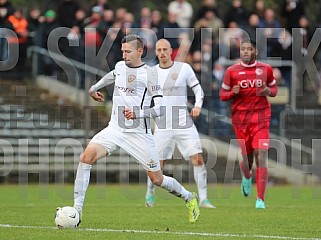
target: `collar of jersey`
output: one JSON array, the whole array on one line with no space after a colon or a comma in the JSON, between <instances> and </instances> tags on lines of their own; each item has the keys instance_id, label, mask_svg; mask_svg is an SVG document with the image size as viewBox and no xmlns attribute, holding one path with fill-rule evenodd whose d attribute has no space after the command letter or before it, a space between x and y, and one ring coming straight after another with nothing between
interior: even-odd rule
<instances>
[{"instance_id":1,"label":"collar of jersey","mask_svg":"<svg viewBox=\"0 0 321 240\"><path fill-rule=\"evenodd\" d=\"M129 67L127 66L129 68L139 68L145 65L145 63L142 63L141 65L133 67Z\"/></svg>"},{"instance_id":2,"label":"collar of jersey","mask_svg":"<svg viewBox=\"0 0 321 240\"><path fill-rule=\"evenodd\" d=\"M256 60L253 64L247 64L242 61L241 60L241 65L245 67L252 67L256 66L257 62Z\"/></svg>"},{"instance_id":3,"label":"collar of jersey","mask_svg":"<svg viewBox=\"0 0 321 240\"><path fill-rule=\"evenodd\" d=\"M159 68L163 69L167 69L171 68L174 64L174 61L172 61L172 64L168 67L161 67L159 64Z\"/></svg>"}]
</instances>

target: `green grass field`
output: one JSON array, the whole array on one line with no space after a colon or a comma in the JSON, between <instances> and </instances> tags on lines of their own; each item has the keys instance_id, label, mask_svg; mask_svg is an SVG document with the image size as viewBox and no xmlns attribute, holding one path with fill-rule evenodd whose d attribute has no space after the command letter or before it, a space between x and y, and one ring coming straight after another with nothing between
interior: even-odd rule
<instances>
[{"instance_id":1,"label":"green grass field","mask_svg":"<svg viewBox=\"0 0 321 240\"><path fill-rule=\"evenodd\" d=\"M319 186L301 188L290 186L268 186L265 210L258 210L254 209L256 189L250 198L241 197L239 186L223 185L209 185L209 196L217 208L213 209L201 209L201 215L198 222L194 224L188 223L187 211L182 200L171 196L161 189L157 189L156 208L145 208L144 202L145 185L129 185L90 185L85 202L83 221L80 228L75 230L57 230L54 225L55 206L73 205L72 185L0 185L1 192L0 197L1 208L0 219L0 239L154 239L274 239L321 239L321 190ZM188 189L196 190L195 185L187 185Z\"/></svg>"}]
</instances>

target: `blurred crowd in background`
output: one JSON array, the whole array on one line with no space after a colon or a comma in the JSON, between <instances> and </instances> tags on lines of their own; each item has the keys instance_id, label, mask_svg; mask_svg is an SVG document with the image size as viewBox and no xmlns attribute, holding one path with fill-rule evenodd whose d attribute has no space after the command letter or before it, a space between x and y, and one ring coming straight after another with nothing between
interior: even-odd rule
<instances>
[{"instance_id":1,"label":"blurred crowd in background","mask_svg":"<svg viewBox=\"0 0 321 240\"><path fill-rule=\"evenodd\" d=\"M59 27L69 28L67 38L59 40L59 46L62 53L66 56L81 62L85 62L85 49L93 47L98 51L103 41L108 44L110 49L105 61L92 64L96 67L103 68L105 72L113 68L116 62L122 59L121 48L121 40L124 35L133 32L142 36L145 40L147 52L154 51L155 43L159 38L165 38L169 40L173 48L173 59L190 63L199 79L205 92L204 108L215 110L220 116L225 116L228 108L220 101L218 95L226 66L222 65L220 60L237 60L239 56L240 39L249 37L263 44L258 44L259 55L258 59L263 60L272 57L278 57L284 60L292 60L293 29L299 28L298 34L303 39L300 48L301 54L306 54L309 43L315 30L310 26L309 19L306 15L304 1L300 0L281 0L278 9L266 8L264 0L254 0L251 9L245 8L241 0L233 0L223 16L219 12L215 0L202 0L197 10L186 0L173 0L168 5L167 12L162 12L142 5L139 17L124 6L116 9L106 0L99 0L88 8L83 7L75 0L61 0L55 8L42 11L36 7L29 9L27 13L17 6L13 6L9 0L0 0L0 28L10 29L16 33L19 41L7 39L11 44L19 44L19 60L15 69L19 71L25 67L26 63L28 46L37 46L48 49L48 39L51 32ZM291 67L283 66L274 69L280 85L290 87L293 76L291 76ZM224 138L228 133L227 127L217 127L216 133L210 132L213 127L206 126L206 120L201 118L197 124L200 132ZM44 57L42 70L45 75L58 75L59 67L52 60ZM6 60L7 41L0 38L0 60ZM151 65L156 64L155 54L152 58L146 57L146 62ZM79 43L74 46L69 46L72 41ZM213 124L223 124L215 120ZM320 79L315 79L317 85Z\"/></svg>"}]
</instances>

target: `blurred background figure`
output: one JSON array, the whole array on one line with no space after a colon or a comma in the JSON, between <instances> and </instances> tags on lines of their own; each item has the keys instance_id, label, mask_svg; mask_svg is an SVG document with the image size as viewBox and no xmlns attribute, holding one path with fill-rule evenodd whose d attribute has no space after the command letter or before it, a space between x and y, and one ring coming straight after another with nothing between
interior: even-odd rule
<instances>
[{"instance_id":1,"label":"blurred background figure","mask_svg":"<svg viewBox=\"0 0 321 240\"><path fill-rule=\"evenodd\" d=\"M15 32L18 38L19 39L13 38L9 40L10 44L18 44L19 54L17 65L15 67L15 68L17 72L17 77L22 80L24 73L25 69L24 69L26 61L27 56L28 38L29 34L28 27L28 22L23 13L21 9L18 9L14 11L13 15L9 16L8 21L12 24L14 32Z\"/></svg>"},{"instance_id":2,"label":"blurred background figure","mask_svg":"<svg viewBox=\"0 0 321 240\"><path fill-rule=\"evenodd\" d=\"M177 19L176 19L179 26L179 27L184 28L189 28L191 23L191 21L193 14L193 9L191 4L185 0L175 0L171 2L170 2L168 6L168 12L173 13L176 15Z\"/></svg>"},{"instance_id":3,"label":"blurred background figure","mask_svg":"<svg viewBox=\"0 0 321 240\"><path fill-rule=\"evenodd\" d=\"M59 5L57 11L58 14L57 19L59 22L60 26L70 28L75 25L76 21L75 16L76 12L80 9L80 7L77 1L73 0L63 0Z\"/></svg>"},{"instance_id":4,"label":"blurred background figure","mask_svg":"<svg viewBox=\"0 0 321 240\"><path fill-rule=\"evenodd\" d=\"M277 39L279 35L281 26L280 22L276 19L275 15L275 11L271 8L267 8L265 11L263 21L260 22L259 28L262 28L256 33L258 34L257 39L258 43L259 42L264 44L259 44L257 45L258 49L258 55L259 55L258 59L266 59L267 57L271 57L272 53L274 47L277 42Z\"/></svg>"},{"instance_id":5,"label":"blurred background figure","mask_svg":"<svg viewBox=\"0 0 321 240\"><path fill-rule=\"evenodd\" d=\"M213 64L212 76L211 97L208 97L209 105L209 110L216 113L213 115L215 116L211 115L209 120L211 124L210 127L209 134L214 137L223 140L229 140L229 125L219 120L224 120L228 115L229 117L228 110L229 104L220 100L219 93L221 85L222 85L225 71L225 67L220 63L220 59Z\"/></svg>"},{"instance_id":6,"label":"blurred background figure","mask_svg":"<svg viewBox=\"0 0 321 240\"><path fill-rule=\"evenodd\" d=\"M13 27L11 23L8 18L14 13L14 8L10 2L6 0L0 0L0 37L1 35L0 42L0 61L5 61L8 57L8 42L6 39L7 33L5 29L8 29L13 30Z\"/></svg>"},{"instance_id":7,"label":"blurred background figure","mask_svg":"<svg viewBox=\"0 0 321 240\"><path fill-rule=\"evenodd\" d=\"M232 5L227 12L225 16L225 20L224 23L226 28L229 27L229 26L231 22L235 22L241 27L242 27L247 24L248 20L249 14L248 10L243 6L243 4L242 0L233 0L232 3Z\"/></svg>"},{"instance_id":8,"label":"blurred background figure","mask_svg":"<svg viewBox=\"0 0 321 240\"><path fill-rule=\"evenodd\" d=\"M288 31L292 32L292 28L296 28L300 27L299 25L299 21L301 17L305 15L304 3L302 1L298 0L283 0L280 12L281 12L281 16L284 18L285 22L285 26Z\"/></svg>"}]
</instances>

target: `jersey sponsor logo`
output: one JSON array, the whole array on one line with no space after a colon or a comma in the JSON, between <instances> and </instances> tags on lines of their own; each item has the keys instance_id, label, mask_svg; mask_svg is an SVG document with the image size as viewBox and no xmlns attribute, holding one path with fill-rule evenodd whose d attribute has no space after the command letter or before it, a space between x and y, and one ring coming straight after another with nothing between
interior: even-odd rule
<instances>
[{"instance_id":1,"label":"jersey sponsor logo","mask_svg":"<svg viewBox=\"0 0 321 240\"><path fill-rule=\"evenodd\" d=\"M151 86L151 88L152 91L157 91L161 90L161 86L159 85L155 85Z\"/></svg>"},{"instance_id":2,"label":"jersey sponsor logo","mask_svg":"<svg viewBox=\"0 0 321 240\"><path fill-rule=\"evenodd\" d=\"M173 81L177 80L178 76L178 73L172 73L171 76L172 80L175 80Z\"/></svg>"},{"instance_id":3,"label":"jersey sponsor logo","mask_svg":"<svg viewBox=\"0 0 321 240\"><path fill-rule=\"evenodd\" d=\"M127 79L129 83L133 82L136 78L136 75L131 74L129 75L128 75Z\"/></svg>"},{"instance_id":4,"label":"jersey sponsor logo","mask_svg":"<svg viewBox=\"0 0 321 240\"><path fill-rule=\"evenodd\" d=\"M259 68L258 67L255 71L256 75L262 75L263 74L263 70Z\"/></svg>"},{"instance_id":5,"label":"jersey sponsor logo","mask_svg":"<svg viewBox=\"0 0 321 240\"><path fill-rule=\"evenodd\" d=\"M262 87L263 85L263 81L260 79L244 79L246 80L242 80L239 82L239 86L242 88L247 88Z\"/></svg>"},{"instance_id":6,"label":"jersey sponsor logo","mask_svg":"<svg viewBox=\"0 0 321 240\"><path fill-rule=\"evenodd\" d=\"M115 88L122 92L127 93L131 93L131 94L135 93L135 90L133 88L118 86L119 85L115 85Z\"/></svg>"},{"instance_id":7,"label":"jersey sponsor logo","mask_svg":"<svg viewBox=\"0 0 321 240\"><path fill-rule=\"evenodd\" d=\"M150 167L149 168L153 169L151 168L156 168L158 166L157 162L156 162L153 160L152 160L148 163L146 164Z\"/></svg>"}]
</instances>

